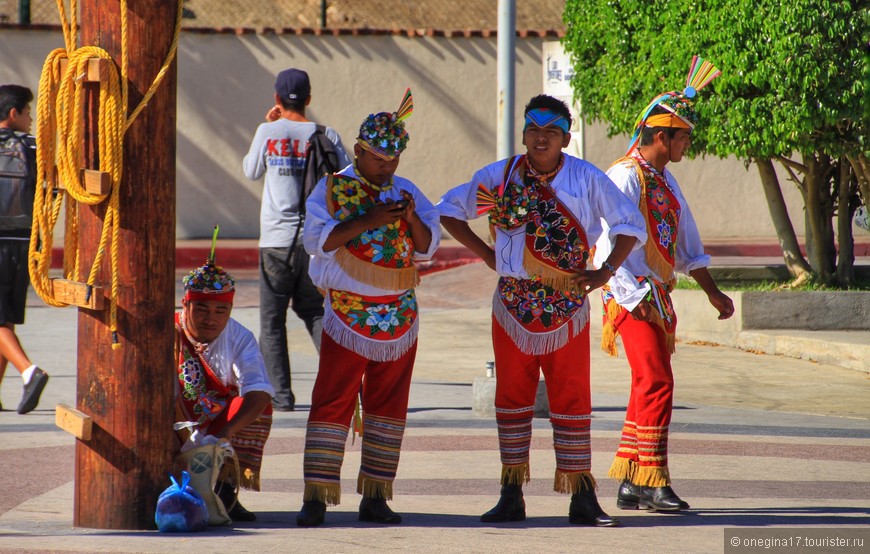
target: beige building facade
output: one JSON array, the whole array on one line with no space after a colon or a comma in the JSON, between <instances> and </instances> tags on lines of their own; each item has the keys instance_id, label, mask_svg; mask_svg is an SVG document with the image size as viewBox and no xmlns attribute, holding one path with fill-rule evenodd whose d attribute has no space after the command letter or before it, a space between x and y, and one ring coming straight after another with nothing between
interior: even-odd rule
<instances>
[{"instance_id":1,"label":"beige building facade","mask_svg":"<svg viewBox=\"0 0 870 554\"><path fill-rule=\"evenodd\" d=\"M412 32L343 34L205 33L183 32L178 53L177 124L177 239L209 237L214 224L220 224L223 238L257 238L259 231L259 207L263 182L247 181L240 166L255 130L273 102L274 74L290 66L308 71L313 86L309 117L336 129L351 149L360 123L371 112L395 110L407 86L414 93L415 111L407 123L411 139L397 173L414 181L434 202L448 189L471 178L474 170L496 159L497 49L495 36L436 36ZM756 169L737 160L707 157L684 161L671 167L690 203L704 239L775 239L775 235ZM20 83L37 90L43 62L49 52L63 43L60 31L1 29L0 34L0 83ZM522 110L526 101L543 90L543 43L557 38L527 35L516 40L515 145L521 151ZM582 127L585 158L603 169L624 153L627 137L607 138L604 126L597 124ZM783 179L786 202L798 235L804 235L802 204L799 192Z\"/></svg>"}]
</instances>

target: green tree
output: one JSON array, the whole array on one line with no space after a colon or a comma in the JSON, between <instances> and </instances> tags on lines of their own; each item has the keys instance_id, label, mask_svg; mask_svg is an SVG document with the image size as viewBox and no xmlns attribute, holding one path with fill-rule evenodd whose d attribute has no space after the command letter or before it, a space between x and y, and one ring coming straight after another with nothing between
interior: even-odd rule
<instances>
[{"instance_id":1,"label":"green tree","mask_svg":"<svg viewBox=\"0 0 870 554\"><path fill-rule=\"evenodd\" d=\"M588 120L608 123L610 135L629 133L640 110L657 94L682 87L692 54L699 54L715 63L722 73L702 94L696 106L705 124L693 132L693 152L725 157L731 155L757 166L787 267L800 282L814 273L821 282L848 286L854 283L854 252L851 221L860 201L859 190L868 203L868 186L867 120L863 104L867 87L865 75L867 3L827 0L656 0L645 2L622 0L567 0L564 15L567 31L562 44L571 56L575 74L571 82ZM808 261L802 257L773 163L781 164L804 198Z\"/></svg>"}]
</instances>

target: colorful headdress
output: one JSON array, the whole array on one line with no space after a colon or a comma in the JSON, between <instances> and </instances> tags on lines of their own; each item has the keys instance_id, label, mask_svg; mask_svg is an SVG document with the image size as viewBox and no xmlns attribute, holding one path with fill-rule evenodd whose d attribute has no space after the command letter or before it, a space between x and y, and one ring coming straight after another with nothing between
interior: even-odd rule
<instances>
[{"instance_id":1,"label":"colorful headdress","mask_svg":"<svg viewBox=\"0 0 870 554\"><path fill-rule=\"evenodd\" d=\"M212 301L232 302L234 295L234 279L222 267L215 264L215 248L219 227L215 226L210 254L205 264L193 270L183 278L185 294L185 300Z\"/></svg>"},{"instance_id":2,"label":"colorful headdress","mask_svg":"<svg viewBox=\"0 0 870 554\"><path fill-rule=\"evenodd\" d=\"M686 86L682 92L672 91L661 94L652 100L637 120L634 126L634 131L629 144L628 153L635 149L639 142L641 133L644 127L661 127L693 129L699 120L698 116L691 99L695 97L696 93L706 86L721 73L713 64L696 55L693 59L686 81ZM669 113L649 115L656 106L661 106Z\"/></svg>"},{"instance_id":3,"label":"colorful headdress","mask_svg":"<svg viewBox=\"0 0 870 554\"><path fill-rule=\"evenodd\" d=\"M400 155L407 145L409 138L404 122L413 112L413 99L410 89L407 89L399 109L394 113L384 112L369 115L362 123L357 140L361 147L386 160L391 160Z\"/></svg>"}]
</instances>

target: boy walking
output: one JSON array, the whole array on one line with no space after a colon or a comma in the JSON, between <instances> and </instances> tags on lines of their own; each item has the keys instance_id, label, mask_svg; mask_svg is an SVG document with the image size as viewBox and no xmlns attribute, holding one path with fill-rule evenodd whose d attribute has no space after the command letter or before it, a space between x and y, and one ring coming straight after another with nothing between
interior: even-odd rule
<instances>
[{"instance_id":1,"label":"boy walking","mask_svg":"<svg viewBox=\"0 0 870 554\"><path fill-rule=\"evenodd\" d=\"M29 133L32 125L31 106L33 95L29 88L17 85L0 85L0 148L4 152L0 159L0 202L4 210L0 215L0 377L1 381L9 362L19 371L24 383L23 396L16 410L20 414L25 414L35 409L49 378L48 374L31 362L24 351L15 331L15 325L24 323L27 292L29 286L28 253L32 227L32 216L36 182L35 140Z\"/></svg>"}]
</instances>

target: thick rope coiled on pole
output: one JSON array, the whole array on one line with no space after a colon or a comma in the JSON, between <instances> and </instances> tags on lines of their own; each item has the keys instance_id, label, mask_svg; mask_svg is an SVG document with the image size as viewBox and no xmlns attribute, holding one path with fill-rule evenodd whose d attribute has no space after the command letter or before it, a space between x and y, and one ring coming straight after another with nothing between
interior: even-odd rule
<instances>
[{"instance_id":1,"label":"thick rope coiled on pole","mask_svg":"<svg viewBox=\"0 0 870 554\"><path fill-rule=\"evenodd\" d=\"M121 0L121 75L107 51L95 46L76 47L76 0L70 0L71 19L67 21L64 0L57 0L66 48L53 50L45 60L40 81L37 109L37 188L34 204L34 221L29 249L30 278L36 292L48 305L67 306L54 297L49 275L54 230L64 198L71 199L66 203L63 272L65 278L80 282L82 262L79 253L78 203L96 205L108 200L98 248L86 281L89 293L95 284L105 253L109 251L111 272L110 323L113 349L121 347L117 337L117 302L119 295L120 224L119 193L123 167L123 135L146 106L167 73L176 54L181 27L182 4L179 0L173 39L163 64L142 100L130 115L126 115L128 105L127 0ZM108 195L92 194L85 189L80 166L83 159L85 95L83 80L91 58L107 59L107 74L100 81L99 95L98 150L99 169L111 175L111 185ZM67 60L66 70L61 76L61 62Z\"/></svg>"}]
</instances>

